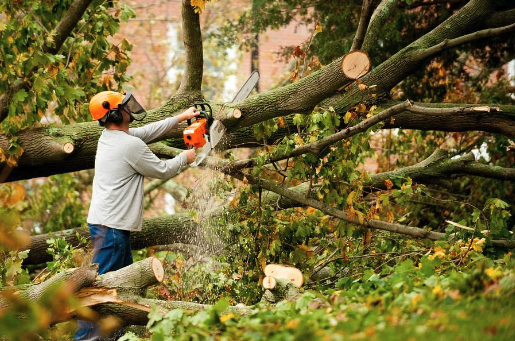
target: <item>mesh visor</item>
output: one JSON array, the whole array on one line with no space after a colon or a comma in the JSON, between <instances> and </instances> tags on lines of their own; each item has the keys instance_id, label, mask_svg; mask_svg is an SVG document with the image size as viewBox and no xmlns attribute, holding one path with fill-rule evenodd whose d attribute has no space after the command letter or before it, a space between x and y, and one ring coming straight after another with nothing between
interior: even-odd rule
<instances>
[{"instance_id":1,"label":"mesh visor","mask_svg":"<svg viewBox=\"0 0 515 341\"><path fill-rule=\"evenodd\" d=\"M145 118L147 114L145 110L139 103L132 94L132 92L128 92L125 96L122 102L118 106L119 109L124 111L128 113L131 117L133 119L137 121L141 121Z\"/></svg>"}]
</instances>

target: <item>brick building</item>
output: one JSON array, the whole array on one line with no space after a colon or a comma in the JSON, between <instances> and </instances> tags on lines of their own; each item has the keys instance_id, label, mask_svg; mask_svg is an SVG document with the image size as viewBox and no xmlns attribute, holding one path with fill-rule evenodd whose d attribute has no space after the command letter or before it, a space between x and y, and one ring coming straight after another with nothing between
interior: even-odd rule
<instances>
[{"instance_id":1,"label":"brick building","mask_svg":"<svg viewBox=\"0 0 515 341\"><path fill-rule=\"evenodd\" d=\"M143 105L149 109L157 107L173 94L178 84L178 78L182 74L183 60L183 46L181 32L181 0L129 0L128 4L136 11L137 17L122 25L120 35L135 45L131 53L132 62L127 74L133 76L130 86L134 87L134 92ZM251 61L250 52L240 50L235 47L227 51L224 57L222 51L217 50L213 42L207 41L204 45L205 82L209 89L213 88L218 97L213 94L204 93L209 100L220 101L231 100L238 89L251 72ZM286 68L287 63L278 60L277 53L282 46L297 46L311 37L309 29L293 23L289 26L278 30L271 30L259 36L259 51L260 91L265 91L273 87L279 77L286 78L289 74ZM203 34L228 18L237 18L242 12L250 7L251 0L225 0L208 3L204 12L200 15ZM224 84L217 84L216 79L222 79Z\"/></svg>"}]
</instances>

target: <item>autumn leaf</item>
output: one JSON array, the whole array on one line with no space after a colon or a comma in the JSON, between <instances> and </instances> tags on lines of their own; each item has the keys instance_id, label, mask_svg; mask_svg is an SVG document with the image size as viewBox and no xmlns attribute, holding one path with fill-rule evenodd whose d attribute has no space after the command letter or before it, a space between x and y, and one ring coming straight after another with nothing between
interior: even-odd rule
<instances>
[{"instance_id":1,"label":"autumn leaf","mask_svg":"<svg viewBox=\"0 0 515 341\"><path fill-rule=\"evenodd\" d=\"M297 47L296 45L295 51L294 49L293 56L296 58L303 58L306 54L301 48L299 44Z\"/></svg>"},{"instance_id":2,"label":"autumn leaf","mask_svg":"<svg viewBox=\"0 0 515 341\"><path fill-rule=\"evenodd\" d=\"M233 318L234 318L234 314L231 312L225 315L223 315L220 317L220 321L223 323L225 323L229 320Z\"/></svg>"},{"instance_id":3,"label":"autumn leaf","mask_svg":"<svg viewBox=\"0 0 515 341\"><path fill-rule=\"evenodd\" d=\"M394 216L392 212L391 211L387 211L386 214L386 220L389 224L390 223L394 221Z\"/></svg>"},{"instance_id":4,"label":"autumn leaf","mask_svg":"<svg viewBox=\"0 0 515 341\"><path fill-rule=\"evenodd\" d=\"M285 122L284 117L279 117L277 120L278 125L283 128L285 127Z\"/></svg>"},{"instance_id":5,"label":"autumn leaf","mask_svg":"<svg viewBox=\"0 0 515 341\"><path fill-rule=\"evenodd\" d=\"M205 5L206 1L204 0L191 0L191 6L195 8L195 12L198 13L202 13L205 9Z\"/></svg>"},{"instance_id":6,"label":"autumn leaf","mask_svg":"<svg viewBox=\"0 0 515 341\"><path fill-rule=\"evenodd\" d=\"M494 279L499 277L503 274L502 273L499 269L489 268L485 270L485 272L490 278Z\"/></svg>"},{"instance_id":7,"label":"autumn leaf","mask_svg":"<svg viewBox=\"0 0 515 341\"><path fill-rule=\"evenodd\" d=\"M393 187L393 182L391 180L387 179L383 181L384 184L388 190L392 189Z\"/></svg>"}]
</instances>

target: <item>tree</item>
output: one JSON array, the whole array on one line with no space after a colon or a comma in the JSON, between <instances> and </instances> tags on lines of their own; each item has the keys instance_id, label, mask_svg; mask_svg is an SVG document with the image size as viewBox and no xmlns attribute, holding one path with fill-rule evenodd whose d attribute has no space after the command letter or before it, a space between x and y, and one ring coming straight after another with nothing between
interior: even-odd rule
<instances>
[{"instance_id":1,"label":"tree","mask_svg":"<svg viewBox=\"0 0 515 341\"><path fill-rule=\"evenodd\" d=\"M240 190L237 205L215 216L227 225L225 237L237 244L239 253L228 257L247 274L274 260L303 265L303 270L314 274L321 259L332 263L335 268L344 267L329 256L312 252L317 245L343 254L358 236L365 248L370 244L374 229L437 240L452 238L468 240L485 237L493 247L513 247L511 211L515 208L510 198L515 177L513 148L515 107L513 103L513 88L501 70L514 55L515 5L508 1L362 1L350 1L346 7L336 1L308 3L293 1L262 1L252 9L252 23L243 16L239 23L232 23L239 33L254 36L257 30L291 21L294 13L315 26L313 36L309 43L291 50L298 63L290 82L237 103L211 103L217 118L227 127L227 133L217 151L259 146L249 160L235 160L210 156L204 165L245 184ZM53 6L26 1L22 10L8 3L1 8L6 14L2 37L3 51L1 113L2 183L93 168L96 141L102 131L94 122L68 123L87 119L87 98L107 86L105 71L110 70L118 89L122 89L130 44L123 39L119 45L110 44L105 36L115 32L120 20L134 14L128 7L94 1L76 0ZM184 74L178 89L164 105L151 111L142 125L178 113L202 97L203 55L200 20L206 1L183 1ZM150 147L161 157L174 157L183 147L181 127ZM145 222L150 232L163 222L180 230L195 223L191 218L165 217ZM64 125L40 125L35 123L53 100L56 106L53 113ZM375 156L378 171L372 175L363 168L367 159ZM156 238L137 239L146 247L160 243ZM489 154L481 159L473 156L483 148ZM293 207L310 207L317 210L297 210ZM179 240L188 242L186 231ZM344 26L338 16L349 19ZM386 152L374 152L374 148L384 148Z\"/></svg>"}]
</instances>

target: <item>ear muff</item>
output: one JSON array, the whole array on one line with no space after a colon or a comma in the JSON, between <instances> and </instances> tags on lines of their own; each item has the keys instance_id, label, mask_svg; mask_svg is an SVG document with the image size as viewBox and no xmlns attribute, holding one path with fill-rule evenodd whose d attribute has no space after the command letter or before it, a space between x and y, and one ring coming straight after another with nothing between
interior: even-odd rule
<instances>
[{"instance_id":1,"label":"ear muff","mask_svg":"<svg viewBox=\"0 0 515 341\"><path fill-rule=\"evenodd\" d=\"M110 122L117 125L121 124L123 121L123 114L118 110L109 110L107 114L106 121L106 122Z\"/></svg>"}]
</instances>

